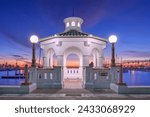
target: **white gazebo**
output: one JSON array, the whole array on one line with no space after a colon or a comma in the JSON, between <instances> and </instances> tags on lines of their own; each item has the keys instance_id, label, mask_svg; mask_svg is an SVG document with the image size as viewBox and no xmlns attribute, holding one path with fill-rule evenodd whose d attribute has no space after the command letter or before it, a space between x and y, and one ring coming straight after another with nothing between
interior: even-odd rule
<instances>
[{"instance_id":1,"label":"white gazebo","mask_svg":"<svg viewBox=\"0 0 150 117\"><path fill-rule=\"evenodd\" d=\"M65 31L61 33L58 33L48 37L40 39L40 47L42 48L43 52L43 66L45 69L52 68L55 66L58 66L62 68L62 82L67 79L80 79L83 83L84 81L84 75L85 73L84 68L88 67L90 63L91 65L92 63L93 68L102 68L103 66L103 61L104 57L103 56L103 52L106 46L107 40L104 39L87 33L83 32L81 28L83 21L84 20L78 17L70 17L65 19L64 18L65 27ZM67 64L67 58L72 54L73 54L78 57L78 61L79 65L78 67L68 67Z\"/></svg>"},{"instance_id":2,"label":"white gazebo","mask_svg":"<svg viewBox=\"0 0 150 117\"><path fill-rule=\"evenodd\" d=\"M44 60L43 65L44 63L44 68L51 68L55 65L63 67L63 79L66 79L73 78L71 79L78 78L82 80L83 80L83 68L89 66L90 62L93 62L93 67L96 68L102 68L103 66L103 52L107 42L106 40L98 37L91 34L86 33L82 31L81 27L84 20L78 17L70 17L65 19L64 18L65 27L65 31L61 33L58 33L48 37L40 39L40 45L43 50L43 55ZM78 56L79 60L79 67L73 68L68 68L66 64L67 60L67 58L70 54L74 54ZM54 58L55 60L56 61L54 65Z\"/></svg>"}]
</instances>

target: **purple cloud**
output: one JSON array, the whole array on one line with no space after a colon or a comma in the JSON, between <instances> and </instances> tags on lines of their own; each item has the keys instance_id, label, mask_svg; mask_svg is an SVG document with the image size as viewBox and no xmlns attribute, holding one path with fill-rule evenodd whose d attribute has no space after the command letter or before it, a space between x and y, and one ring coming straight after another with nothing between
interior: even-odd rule
<instances>
[{"instance_id":1,"label":"purple cloud","mask_svg":"<svg viewBox=\"0 0 150 117\"><path fill-rule=\"evenodd\" d=\"M126 57L138 57L143 58L141 57L146 58L150 58L150 52L148 51L138 51L131 50L127 51L122 51L121 54Z\"/></svg>"}]
</instances>

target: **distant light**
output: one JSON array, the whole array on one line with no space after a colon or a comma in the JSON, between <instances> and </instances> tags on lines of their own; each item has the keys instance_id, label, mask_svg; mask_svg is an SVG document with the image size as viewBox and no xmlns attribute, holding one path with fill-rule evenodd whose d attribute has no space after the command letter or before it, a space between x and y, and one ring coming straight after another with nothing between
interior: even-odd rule
<instances>
[{"instance_id":1,"label":"distant light","mask_svg":"<svg viewBox=\"0 0 150 117\"><path fill-rule=\"evenodd\" d=\"M92 37L94 35L91 34L88 36Z\"/></svg>"},{"instance_id":2,"label":"distant light","mask_svg":"<svg viewBox=\"0 0 150 117\"><path fill-rule=\"evenodd\" d=\"M30 38L31 43L37 43L39 39L38 38L36 35L32 35Z\"/></svg>"},{"instance_id":3,"label":"distant light","mask_svg":"<svg viewBox=\"0 0 150 117\"><path fill-rule=\"evenodd\" d=\"M57 37L57 34L55 34L54 37Z\"/></svg>"},{"instance_id":4,"label":"distant light","mask_svg":"<svg viewBox=\"0 0 150 117\"><path fill-rule=\"evenodd\" d=\"M113 35L112 34L109 38L109 42L112 43L116 43L117 41L117 36Z\"/></svg>"}]
</instances>

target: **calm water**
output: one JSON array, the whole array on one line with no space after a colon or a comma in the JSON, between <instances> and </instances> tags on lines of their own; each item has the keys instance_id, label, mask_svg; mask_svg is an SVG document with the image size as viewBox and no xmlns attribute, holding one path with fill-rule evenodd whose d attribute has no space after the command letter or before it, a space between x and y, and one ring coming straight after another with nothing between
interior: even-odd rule
<instances>
[{"instance_id":1,"label":"calm water","mask_svg":"<svg viewBox=\"0 0 150 117\"><path fill-rule=\"evenodd\" d=\"M7 72L5 71L0 71L0 85L19 85L25 80L21 79L1 79L1 76L7 76ZM10 71L9 74L10 76L14 76L15 75L15 71Z\"/></svg>"},{"instance_id":2,"label":"calm water","mask_svg":"<svg viewBox=\"0 0 150 117\"><path fill-rule=\"evenodd\" d=\"M150 87L150 72L135 71L129 71L128 73L124 73L123 76L123 80L127 85L134 86L145 86L149 85Z\"/></svg>"},{"instance_id":3,"label":"calm water","mask_svg":"<svg viewBox=\"0 0 150 117\"><path fill-rule=\"evenodd\" d=\"M150 72L134 71L129 71L128 73L124 73L123 75L123 79L126 84L132 86L145 86L149 85L150 87ZM25 80L21 79L1 79L0 77L0 83L0 85L19 85ZM0 72L0 76L1 77L2 76L6 76L7 74L7 72ZM10 73L9 71L9 75L14 75L15 73L15 71L11 71Z\"/></svg>"}]
</instances>

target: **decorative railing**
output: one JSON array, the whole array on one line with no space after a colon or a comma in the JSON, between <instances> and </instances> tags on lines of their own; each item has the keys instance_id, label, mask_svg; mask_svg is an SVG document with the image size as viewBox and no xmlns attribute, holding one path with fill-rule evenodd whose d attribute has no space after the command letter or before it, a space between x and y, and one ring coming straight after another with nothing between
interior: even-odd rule
<instances>
[{"instance_id":1,"label":"decorative railing","mask_svg":"<svg viewBox=\"0 0 150 117\"><path fill-rule=\"evenodd\" d=\"M80 66L80 68L64 68L64 79L75 79L73 78L77 79L76 78L80 79L83 78L83 70Z\"/></svg>"},{"instance_id":2,"label":"decorative railing","mask_svg":"<svg viewBox=\"0 0 150 117\"><path fill-rule=\"evenodd\" d=\"M116 80L118 77L117 68L113 69L103 68L98 68L86 67L85 83L85 87L88 88L110 88L110 83L112 82L116 82Z\"/></svg>"},{"instance_id":3,"label":"decorative railing","mask_svg":"<svg viewBox=\"0 0 150 117\"><path fill-rule=\"evenodd\" d=\"M37 87L40 88L57 88L57 86L61 88L61 67L56 67L52 68L44 68L46 69L42 68L38 68L30 69L30 76L31 82L33 82L37 83Z\"/></svg>"}]
</instances>

